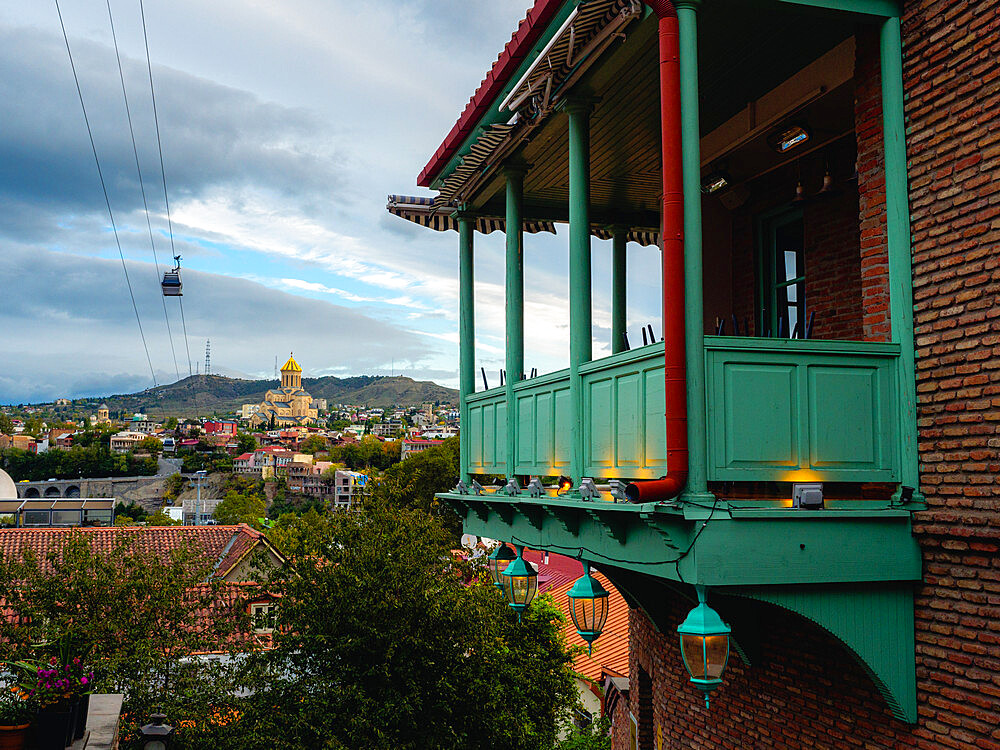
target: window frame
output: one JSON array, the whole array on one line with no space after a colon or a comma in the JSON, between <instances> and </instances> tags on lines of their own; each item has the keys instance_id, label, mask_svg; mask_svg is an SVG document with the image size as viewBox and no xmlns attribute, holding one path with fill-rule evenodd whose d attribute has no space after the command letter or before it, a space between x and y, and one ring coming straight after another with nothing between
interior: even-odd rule
<instances>
[{"instance_id":1,"label":"window frame","mask_svg":"<svg viewBox=\"0 0 1000 750\"><path fill-rule=\"evenodd\" d=\"M756 221L757 247L757 314L758 336L764 336L769 330L772 338L778 338L778 323L779 291L794 285L799 286L795 303L785 303L787 307L795 306L798 312L799 338L804 338L807 312L806 297L806 281L807 277L804 214L800 206L787 205L758 216ZM797 222L802 226L802 247L797 252L797 275L792 279L777 280L785 275L783 267L779 275L777 251L777 235L779 230ZM787 327L782 338L791 338L794 326L788 316Z\"/></svg>"}]
</instances>

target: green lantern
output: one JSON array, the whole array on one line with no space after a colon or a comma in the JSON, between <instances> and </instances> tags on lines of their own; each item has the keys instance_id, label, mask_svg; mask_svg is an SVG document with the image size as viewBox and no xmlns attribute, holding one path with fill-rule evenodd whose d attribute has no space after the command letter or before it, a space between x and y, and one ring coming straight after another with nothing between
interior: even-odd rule
<instances>
[{"instance_id":1,"label":"green lantern","mask_svg":"<svg viewBox=\"0 0 1000 750\"><path fill-rule=\"evenodd\" d=\"M584 575L576 581L568 593L571 617L578 633L588 644L588 653L592 653L592 644L601 634L607 619L609 603L609 592L605 590L599 581L591 575L589 562L583 561Z\"/></svg>"},{"instance_id":2,"label":"green lantern","mask_svg":"<svg viewBox=\"0 0 1000 750\"><path fill-rule=\"evenodd\" d=\"M721 678L728 660L730 627L724 623L718 613L706 604L704 586L695 585L699 604L689 612L685 620L677 629L680 636L681 654L692 683L704 693L706 707L709 707L709 693L722 683Z\"/></svg>"},{"instance_id":3,"label":"green lantern","mask_svg":"<svg viewBox=\"0 0 1000 750\"><path fill-rule=\"evenodd\" d=\"M537 591L537 568L523 559L523 546L517 545L517 556L506 568L502 574L502 589L510 607L517 611L519 620L521 615L531 602Z\"/></svg>"},{"instance_id":4,"label":"green lantern","mask_svg":"<svg viewBox=\"0 0 1000 750\"><path fill-rule=\"evenodd\" d=\"M491 576L493 581L497 588L503 592L503 585L502 576L504 571L509 564L516 556L513 550L504 542L499 545L488 558Z\"/></svg>"}]
</instances>

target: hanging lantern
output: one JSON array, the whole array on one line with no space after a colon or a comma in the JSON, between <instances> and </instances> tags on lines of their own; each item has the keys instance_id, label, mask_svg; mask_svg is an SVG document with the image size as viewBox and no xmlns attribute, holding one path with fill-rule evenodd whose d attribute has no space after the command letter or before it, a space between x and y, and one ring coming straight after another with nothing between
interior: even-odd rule
<instances>
[{"instance_id":1,"label":"hanging lantern","mask_svg":"<svg viewBox=\"0 0 1000 750\"><path fill-rule=\"evenodd\" d=\"M591 575L589 562L583 561L584 575L576 581L568 593L571 617L578 633L588 644L588 653L592 653L592 643L601 635L607 618L609 603L609 592L605 590L599 581Z\"/></svg>"},{"instance_id":2,"label":"hanging lantern","mask_svg":"<svg viewBox=\"0 0 1000 750\"><path fill-rule=\"evenodd\" d=\"M511 561L515 559L516 556L513 550L503 541L489 556L489 566L492 579L497 588L503 591L502 578L502 574Z\"/></svg>"},{"instance_id":3,"label":"hanging lantern","mask_svg":"<svg viewBox=\"0 0 1000 750\"><path fill-rule=\"evenodd\" d=\"M523 559L523 546L517 545L517 556L506 568L502 574L502 589L510 607L516 611L520 620L521 615L531 602L537 591L537 568Z\"/></svg>"},{"instance_id":4,"label":"hanging lantern","mask_svg":"<svg viewBox=\"0 0 1000 750\"><path fill-rule=\"evenodd\" d=\"M677 629L680 636L681 654L692 683L704 693L706 707L709 707L709 693L721 684L721 678L728 660L730 627L724 623L718 613L706 604L704 586L695 585L699 604L689 612L685 620Z\"/></svg>"}]
</instances>

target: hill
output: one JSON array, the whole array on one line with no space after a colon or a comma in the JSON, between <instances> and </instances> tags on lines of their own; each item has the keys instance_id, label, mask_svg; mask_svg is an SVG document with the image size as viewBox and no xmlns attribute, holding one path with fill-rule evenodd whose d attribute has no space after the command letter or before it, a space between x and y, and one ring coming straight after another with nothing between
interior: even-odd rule
<instances>
[{"instance_id":1,"label":"hill","mask_svg":"<svg viewBox=\"0 0 1000 750\"><path fill-rule=\"evenodd\" d=\"M216 375L194 375L176 382L132 394L113 395L102 399L85 399L89 402L104 400L112 412L144 412L157 419L173 416L181 418L237 412L243 403L261 403L267 390L279 386L276 380L245 380ZM343 378L328 376L320 378L303 378L303 387L315 398L326 398L330 407L339 403L371 407L416 406L429 402L458 404L458 392L429 381L416 381L408 377L362 376ZM82 399L73 403L82 405Z\"/></svg>"}]
</instances>

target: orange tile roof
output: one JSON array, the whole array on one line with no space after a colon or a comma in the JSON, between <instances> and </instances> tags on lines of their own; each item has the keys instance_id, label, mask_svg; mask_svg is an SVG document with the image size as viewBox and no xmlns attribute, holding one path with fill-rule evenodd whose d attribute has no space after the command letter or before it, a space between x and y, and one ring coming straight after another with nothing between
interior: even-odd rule
<instances>
[{"instance_id":1,"label":"orange tile roof","mask_svg":"<svg viewBox=\"0 0 1000 750\"><path fill-rule=\"evenodd\" d=\"M23 556L30 549L40 560L44 560L50 552L59 550L71 534L78 533L88 537L93 549L108 552L123 538L135 538L139 550L156 554L164 559L174 550L186 544L193 544L218 576L225 576L249 551L260 543L270 546L263 534L244 523L230 526L98 527L21 529L0 529L0 555L6 558Z\"/></svg>"},{"instance_id":2,"label":"orange tile roof","mask_svg":"<svg viewBox=\"0 0 1000 750\"><path fill-rule=\"evenodd\" d=\"M591 572L609 593L609 610L605 627L601 635L593 644L593 654L589 656L585 650L573 660L573 670L588 679L597 682L608 672L627 677L629 673L629 608L622 596L606 577L596 571ZM587 644L577 633L570 614L567 594L574 582L572 581L554 588L549 591L566 617L563 632L569 644L582 646L586 649Z\"/></svg>"}]
</instances>

